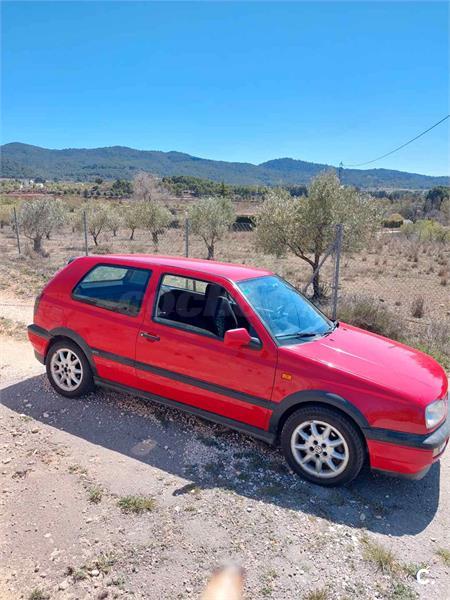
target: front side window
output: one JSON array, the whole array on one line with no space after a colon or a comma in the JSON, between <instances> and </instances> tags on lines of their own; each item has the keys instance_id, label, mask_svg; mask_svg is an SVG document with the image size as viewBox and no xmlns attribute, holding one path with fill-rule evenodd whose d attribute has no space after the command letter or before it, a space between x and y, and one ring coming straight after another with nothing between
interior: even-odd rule
<instances>
[{"instance_id":1,"label":"front side window","mask_svg":"<svg viewBox=\"0 0 450 600\"><path fill-rule=\"evenodd\" d=\"M243 327L247 329L252 337L256 337L256 334L232 297L221 285L203 280L195 279L166 273L162 278L158 295L155 306L154 317L156 321L188 330L193 332L223 339L227 330Z\"/></svg>"},{"instance_id":2,"label":"front side window","mask_svg":"<svg viewBox=\"0 0 450 600\"><path fill-rule=\"evenodd\" d=\"M332 330L333 324L298 291L279 277L273 276L264 276L237 283L240 289L255 311L264 323L274 338L280 343L292 343L300 339L306 339L325 334Z\"/></svg>"},{"instance_id":3,"label":"front side window","mask_svg":"<svg viewBox=\"0 0 450 600\"><path fill-rule=\"evenodd\" d=\"M72 297L77 300L92 304L103 308L136 317L140 310L147 285L151 275L151 271L137 268L112 265L98 265L86 274L73 290Z\"/></svg>"}]
</instances>

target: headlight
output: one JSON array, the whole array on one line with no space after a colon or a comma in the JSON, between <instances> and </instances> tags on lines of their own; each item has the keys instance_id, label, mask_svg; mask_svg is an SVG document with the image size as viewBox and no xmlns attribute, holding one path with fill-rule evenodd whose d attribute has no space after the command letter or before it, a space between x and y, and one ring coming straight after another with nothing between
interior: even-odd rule
<instances>
[{"instance_id":1,"label":"headlight","mask_svg":"<svg viewBox=\"0 0 450 600\"><path fill-rule=\"evenodd\" d=\"M446 414L447 408L447 403L446 399L440 399L430 404L426 407L425 414L426 427L429 429L433 428L443 420Z\"/></svg>"}]
</instances>

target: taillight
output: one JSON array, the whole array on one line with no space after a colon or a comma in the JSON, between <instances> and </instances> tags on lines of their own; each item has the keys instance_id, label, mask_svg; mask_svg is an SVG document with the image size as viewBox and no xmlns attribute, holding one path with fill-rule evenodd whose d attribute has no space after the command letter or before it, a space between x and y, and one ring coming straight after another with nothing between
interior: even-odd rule
<instances>
[{"instance_id":1,"label":"taillight","mask_svg":"<svg viewBox=\"0 0 450 600\"><path fill-rule=\"evenodd\" d=\"M33 316L35 319L38 310L40 299L41 301L42 294L41 292L35 299L33 312Z\"/></svg>"}]
</instances>

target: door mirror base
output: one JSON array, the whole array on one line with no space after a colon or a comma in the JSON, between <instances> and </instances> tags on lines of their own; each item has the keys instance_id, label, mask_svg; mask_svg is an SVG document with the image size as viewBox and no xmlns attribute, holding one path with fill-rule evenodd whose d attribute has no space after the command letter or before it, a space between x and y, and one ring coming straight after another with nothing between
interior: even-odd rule
<instances>
[{"instance_id":1,"label":"door mirror base","mask_svg":"<svg viewBox=\"0 0 450 600\"><path fill-rule=\"evenodd\" d=\"M225 332L224 339L224 344L229 347L239 348L250 345L253 339L245 328L239 328L235 329L231 329Z\"/></svg>"}]
</instances>

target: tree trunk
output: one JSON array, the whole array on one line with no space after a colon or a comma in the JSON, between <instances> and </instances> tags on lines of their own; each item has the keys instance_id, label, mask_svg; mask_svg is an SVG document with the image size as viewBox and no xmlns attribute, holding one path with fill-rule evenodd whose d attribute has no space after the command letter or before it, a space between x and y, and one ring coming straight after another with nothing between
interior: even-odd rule
<instances>
[{"instance_id":1,"label":"tree trunk","mask_svg":"<svg viewBox=\"0 0 450 600\"><path fill-rule=\"evenodd\" d=\"M314 275L312 283L313 287L313 293L312 300L318 300L321 298L322 294L320 283L320 271L319 271ZM316 268L315 266L314 269Z\"/></svg>"},{"instance_id":2,"label":"tree trunk","mask_svg":"<svg viewBox=\"0 0 450 600\"><path fill-rule=\"evenodd\" d=\"M212 244L207 244L207 249L208 253L207 256L207 260L212 260L214 257L214 243L210 243Z\"/></svg>"},{"instance_id":3,"label":"tree trunk","mask_svg":"<svg viewBox=\"0 0 450 600\"><path fill-rule=\"evenodd\" d=\"M130 241L134 240L134 238L135 228L131 228L131 233L129 239Z\"/></svg>"},{"instance_id":4,"label":"tree trunk","mask_svg":"<svg viewBox=\"0 0 450 600\"><path fill-rule=\"evenodd\" d=\"M93 239L95 247L96 246L98 246L98 244L97 240L98 234L92 234Z\"/></svg>"},{"instance_id":5,"label":"tree trunk","mask_svg":"<svg viewBox=\"0 0 450 600\"><path fill-rule=\"evenodd\" d=\"M40 235L39 237L37 237L33 238L33 250L38 253L41 253L42 249L41 241L42 239Z\"/></svg>"},{"instance_id":6,"label":"tree trunk","mask_svg":"<svg viewBox=\"0 0 450 600\"><path fill-rule=\"evenodd\" d=\"M158 233L159 232L156 231L152 232L152 239L155 253L158 252L158 244L159 242L158 237Z\"/></svg>"}]
</instances>

